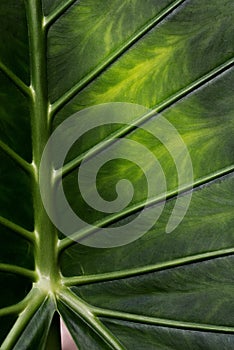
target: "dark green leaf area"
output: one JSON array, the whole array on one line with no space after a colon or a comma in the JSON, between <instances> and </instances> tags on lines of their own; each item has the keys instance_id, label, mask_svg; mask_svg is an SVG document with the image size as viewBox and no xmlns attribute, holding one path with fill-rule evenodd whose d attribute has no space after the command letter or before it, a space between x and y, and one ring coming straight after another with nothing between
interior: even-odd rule
<instances>
[{"instance_id":1,"label":"dark green leaf area","mask_svg":"<svg viewBox=\"0 0 234 350\"><path fill-rule=\"evenodd\" d=\"M40 350L45 349L45 346L50 326L54 312L54 303L50 300L46 300L38 309L29 322L26 327L22 332L22 334L15 346L14 345L13 350L20 350L24 349L31 350Z\"/></svg>"},{"instance_id":2,"label":"dark green leaf area","mask_svg":"<svg viewBox=\"0 0 234 350\"><path fill-rule=\"evenodd\" d=\"M234 107L233 95L234 69L230 68L227 72L222 74L211 82L207 84L200 89L166 110L163 115L176 129L182 138L189 151L192 163L194 176L194 180L201 178L221 170L233 164L233 159L234 139L233 137L234 125L233 111ZM152 120L147 123L151 126L154 131L154 124ZM164 157L159 160L164 164ZM171 177L169 173L167 177Z\"/></svg>"},{"instance_id":3,"label":"dark green leaf area","mask_svg":"<svg viewBox=\"0 0 234 350\"><path fill-rule=\"evenodd\" d=\"M139 324L139 323L102 319L103 323L117 336L126 347L128 349L140 350L144 349L151 350L179 350L183 349L190 350L218 350L223 349L228 350L232 350L233 346L234 338L233 334L226 334L211 332L196 331L170 328L157 326Z\"/></svg>"},{"instance_id":4,"label":"dark green leaf area","mask_svg":"<svg viewBox=\"0 0 234 350\"><path fill-rule=\"evenodd\" d=\"M9 264L24 267L30 269L34 269L34 254L32 245L24 239L16 235L16 233L11 231L0 225L0 263Z\"/></svg>"},{"instance_id":5,"label":"dark green leaf area","mask_svg":"<svg viewBox=\"0 0 234 350\"><path fill-rule=\"evenodd\" d=\"M127 196L129 200L128 207L147 198L148 188L147 181L143 172L137 165L127 160L117 158L104 164L98 171L96 183L92 181L91 186L87 185L84 190L90 200L89 204L84 200L78 186L77 171L75 171L64 179L63 184L66 196L72 208L85 222L92 223L106 216L106 213L101 212L103 207L100 204L100 211L92 209L92 206L95 202L96 194L108 203L116 200L119 196L125 198ZM132 185L134 190L133 197L130 188L124 191L123 189L117 194L116 186L119 181L124 179L128 180ZM90 176L92 176L92 166L90 169ZM76 195L74 195L75 189L77 190Z\"/></svg>"},{"instance_id":6,"label":"dark green leaf area","mask_svg":"<svg viewBox=\"0 0 234 350\"><path fill-rule=\"evenodd\" d=\"M9 0L1 0L0 5L0 23L1 41L0 52L1 62L11 70L25 82L28 83L29 81L29 58L28 39L27 41L28 34L26 17L24 4L24 0L11 0L9 5Z\"/></svg>"},{"instance_id":7,"label":"dark green leaf area","mask_svg":"<svg viewBox=\"0 0 234 350\"><path fill-rule=\"evenodd\" d=\"M58 302L59 311L73 338L79 349L80 350L85 350L89 349L96 350L111 350L111 348L102 340L101 336L97 335L76 313L72 311L66 306L62 302Z\"/></svg>"},{"instance_id":8,"label":"dark green leaf area","mask_svg":"<svg viewBox=\"0 0 234 350\"><path fill-rule=\"evenodd\" d=\"M28 100L20 92L15 86L4 74L0 72L0 79L1 83L0 88L0 113L1 117L0 124L0 137L2 141L19 155L27 161L31 162L31 134L29 115Z\"/></svg>"},{"instance_id":9,"label":"dark green leaf area","mask_svg":"<svg viewBox=\"0 0 234 350\"><path fill-rule=\"evenodd\" d=\"M196 93L196 96L204 113L203 115L204 121L209 121L212 115L215 120L217 121L217 125L221 123L218 121L229 122L233 121L233 112L234 102L232 97L234 92L234 83L233 85L234 77L234 70L233 65L227 71L223 73L219 76L214 79L212 83L208 83L205 87Z\"/></svg>"},{"instance_id":10,"label":"dark green leaf area","mask_svg":"<svg viewBox=\"0 0 234 350\"><path fill-rule=\"evenodd\" d=\"M138 31L145 26L173 1L167 0L154 1L148 0L143 2L140 0L132 1L130 0L124 1L119 0L111 2L107 0L85 0L78 2L65 13L52 27L49 32L48 43L49 41L48 65L49 89L52 102L74 85L107 59Z\"/></svg>"},{"instance_id":11,"label":"dark green leaf area","mask_svg":"<svg viewBox=\"0 0 234 350\"><path fill-rule=\"evenodd\" d=\"M65 164L80 156L90 150L95 146L106 139L108 139L110 135L118 130L122 127L126 126L126 124L119 124L113 123L109 124L107 119L106 125L93 128L79 137L74 143L69 150L66 156L64 163ZM73 131L72 129L70 135L69 130L65 130L63 134L61 140L61 144L63 144L63 136L65 141L71 137ZM77 117L77 121L81 126L83 125L85 126L87 122L86 119L82 120L82 116L79 120ZM56 154L54 155L55 163L55 168L57 168L56 163ZM94 115L91 112L90 115ZM95 110L92 111L95 113Z\"/></svg>"},{"instance_id":12,"label":"dark green leaf area","mask_svg":"<svg viewBox=\"0 0 234 350\"><path fill-rule=\"evenodd\" d=\"M6 307L15 304L19 302L26 296L29 291L31 287L31 281L23 277L13 274L5 272L0 272L1 283L0 294L0 308Z\"/></svg>"},{"instance_id":13,"label":"dark green leaf area","mask_svg":"<svg viewBox=\"0 0 234 350\"><path fill-rule=\"evenodd\" d=\"M183 22L185 26L190 26L190 38L188 47L189 59L189 69L194 73L206 72L214 64L217 66L225 61L225 59L233 57L234 53L234 29L231 24L233 21L234 2L230 0L225 0L221 2L217 0L206 2L199 0L188 2L187 19L183 18ZM196 36L191 35L193 30ZM179 13L178 20L180 15Z\"/></svg>"},{"instance_id":14,"label":"dark green leaf area","mask_svg":"<svg viewBox=\"0 0 234 350\"><path fill-rule=\"evenodd\" d=\"M174 320L208 324L226 325L232 326L233 322L234 302L232 302L233 287L232 276L231 272L233 268L234 260L233 256L190 265L121 280L107 282L86 286L73 287L73 290L86 301L90 303L103 308L141 315L148 316L152 316ZM227 307L230 312L227 315Z\"/></svg>"},{"instance_id":15,"label":"dark green leaf area","mask_svg":"<svg viewBox=\"0 0 234 350\"><path fill-rule=\"evenodd\" d=\"M30 230L34 229L33 228L33 208L31 194L31 181L27 174L17 166L15 162L10 159L10 158L0 151L1 159L0 182L1 183L0 188L0 215L15 223L24 227Z\"/></svg>"},{"instance_id":16,"label":"dark green leaf area","mask_svg":"<svg viewBox=\"0 0 234 350\"><path fill-rule=\"evenodd\" d=\"M95 249L77 244L67 249L63 254L61 258L61 264L63 273L68 276L84 274L92 274L122 270L123 269L142 267L174 260L179 258L192 256L196 254L232 247L234 242L233 227L234 223L233 212L233 195L234 177L230 176L220 181L214 182L207 186L202 186L196 191L194 191L188 212L179 226L170 234L165 233L166 226L170 217L175 203L175 199L168 201L159 219L155 224L150 231L134 242L125 246L111 249ZM120 220L120 224L125 222Z\"/></svg>"},{"instance_id":17,"label":"dark green leaf area","mask_svg":"<svg viewBox=\"0 0 234 350\"><path fill-rule=\"evenodd\" d=\"M0 319L0 343L2 343L4 339L7 335L9 331L10 331L16 320L16 316L11 315L9 316L2 316Z\"/></svg>"}]
</instances>

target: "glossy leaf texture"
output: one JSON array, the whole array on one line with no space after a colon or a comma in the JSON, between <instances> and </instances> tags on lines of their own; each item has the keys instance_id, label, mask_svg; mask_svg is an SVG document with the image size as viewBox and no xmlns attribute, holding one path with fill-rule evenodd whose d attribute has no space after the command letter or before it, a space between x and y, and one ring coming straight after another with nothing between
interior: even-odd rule
<instances>
[{"instance_id":1,"label":"glossy leaf texture","mask_svg":"<svg viewBox=\"0 0 234 350\"><path fill-rule=\"evenodd\" d=\"M59 349L59 341L54 320L58 312L63 319L79 350L96 349L128 350L137 349L205 350L234 349L233 259L234 247L234 192L234 108L233 91L234 36L233 21L234 5L232 0L112 0L2 0L0 4L0 30L2 42L0 49L0 153L1 157L0 186L0 341L2 350ZM58 174L56 184L62 185L72 211L86 223L71 239L60 232L50 220L43 206L39 186L39 171L42 154L48 139L72 114L84 112L88 108L110 103L140 104L151 113L129 117L133 127L129 127L121 120L93 128L76 140L66 156L63 172L59 172L56 162L60 152L48 166L48 175ZM161 166L166 182L166 198L164 208L160 188L148 199L147 177L139 165L123 157L117 157L100 167L94 184L86 187L90 199L94 198L96 187L101 198L111 203L119 196L116 185L122 179L129 179L134 190L131 201L117 213L106 212L91 206L86 201L77 181L77 175L89 151L88 164L109 150L116 139L128 141L129 147L119 146L118 150L127 155L137 155L149 172L154 170L154 163L136 148L136 143L148 149ZM156 207L163 212L146 233L131 243L116 247L93 247L82 244L78 237L93 233L89 225L94 225L96 238L103 227L108 230L126 225L139 216L145 206L146 221L153 215ZM193 185L181 180L178 168L185 176L188 171L180 145L167 128L160 131L161 139L153 136L159 133L158 122L160 117L175 129L190 155L193 171ZM170 233L165 233L178 198L185 200L192 197L188 210L178 226ZM153 177L156 189L160 182L160 175L156 172ZM66 220L67 212L58 212L61 221ZM69 138L71 130L65 130L64 139ZM182 205L176 213L177 220L183 210ZM80 127L87 122L80 116ZM56 211L57 191L53 205Z\"/></svg>"}]
</instances>

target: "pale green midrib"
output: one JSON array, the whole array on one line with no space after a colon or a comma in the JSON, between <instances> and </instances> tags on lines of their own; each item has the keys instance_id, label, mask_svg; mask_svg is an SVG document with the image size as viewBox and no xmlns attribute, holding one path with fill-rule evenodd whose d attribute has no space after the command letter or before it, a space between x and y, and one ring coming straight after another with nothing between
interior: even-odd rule
<instances>
[{"instance_id":1,"label":"pale green midrib","mask_svg":"<svg viewBox=\"0 0 234 350\"><path fill-rule=\"evenodd\" d=\"M74 234L59 241L59 251L60 253L65 249L77 243L78 240L81 240L88 235L92 233L98 232L99 228L112 224L118 220L122 219L135 213L141 209L145 207L150 207L157 204L164 203L164 201L171 200L176 197L179 197L186 194L186 192L190 191L203 185L208 185L224 177L228 176L233 173L234 169L234 165L223 169L204 177L199 179L192 184L186 186L166 193L165 195L147 200L130 207L123 211L122 212L116 213L93 224L92 227L85 228Z\"/></svg>"},{"instance_id":2,"label":"pale green midrib","mask_svg":"<svg viewBox=\"0 0 234 350\"><path fill-rule=\"evenodd\" d=\"M74 312L78 314L82 319L101 339L109 346L114 350L127 350L123 346L118 340L102 323L93 313L89 305L79 298L68 289L63 287L58 293L57 298Z\"/></svg>"},{"instance_id":3,"label":"pale green midrib","mask_svg":"<svg viewBox=\"0 0 234 350\"><path fill-rule=\"evenodd\" d=\"M98 283L106 281L111 281L133 277L164 270L177 267L205 261L232 255L234 254L234 248L225 248L217 250L193 255L164 262L157 263L141 267L134 268L122 270L117 271L113 272L102 273L93 275L88 275L73 277L64 277L62 280L63 284L69 287L74 286L80 285L84 285Z\"/></svg>"},{"instance_id":4,"label":"pale green midrib","mask_svg":"<svg viewBox=\"0 0 234 350\"><path fill-rule=\"evenodd\" d=\"M41 11L41 2L38 0L25 2L28 21L29 39L31 51L31 76L32 78L30 88L32 124L33 162L32 161L33 174L32 179L33 185L33 196L35 219L35 235L39 226L45 225L49 225L48 220L44 220L45 216L42 210L43 206L41 202L38 184L38 170L41 154L43 150L44 144L47 140L42 138L48 136L47 118L45 99L46 90L43 81L45 81L45 68L43 72L42 67L44 59L42 32L40 26L42 15L40 17ZM1 350L9 350L13 348L22 334L23 331L45 298L45 292L41 291L37 288L33 288L22 302L25 306L1 346ZM35 248L37 253L36 260L38 267L42 274L47 272L44 264L49 263L47 258L43 263L40 253L42 247L41 243L46 237L45 233L43 238L39 236L35 237ZM29 238L28 234L20 228L12 225L12 228L15 228L17 233L23 234L25 237ZM44 248L47 247L49 257L51 254L51 239L48 239L49 235L47 235L48 246L44 243ZM5 313L14 311L14 307L5 309Z\"/></svg>"},{"instance_id":5,"label":"pale green midrib","mask_svg":"<svg viewBox=\"0 0 234 350\"><path fill-rule=\"evenodd\" d=\"M49 107L47 85L47 65L46 30L43 26L44 19L42 9L42 5L41 0L29 1L26 4L29 35L29 43L31 55L31 77L32 103L31 108L32 142L32 146L34 173L34 177L32 186L33 192L34 221L35 243L35 260L36 270L39 276L49 278L52 285L57 280L59 273L57 255L57 234L53 225L47 215L42 202L39 185L39 170L42 153L50 135L49 118ZM52 173L52 169L48 169L48 172Z\"/></svg>"},{"instance_id":6,"label":"pale green midrib","mask_svg":"<svg viewBox=\"0 0 234 350\"><path fill-rule=\"evenodd\" d=\"M36 271L34 278L37 282L23 301L25 307L20 314L1 346L2 350L11 350L17 342L25 328L46 297L49 290L44 290L44 285L40 283L40 279L46 277L53 284L59 273L57 255L57 235L46 213L41 199L39 185L39 169L41 157L46 143L50 135L48 119L48 109L49 105L48 101L47 92L46 51L46 31L43 27L43 22L42 5L41 0L25 1L28 24L29 42L31 57L31 82L30 86L31 94L31 114L32 136L32 148L33 158L32 163L33 171L32 184L34 217L34 233L35 263ZM26 234L20 227L14 227L19 234ZM10 312L12 309L5 309L5 312ZM17 272L21 272L19 267Z\"/></svg>"},{"instance_id":7,"label":"pale green midrib","mask_svg":"<svg viewBox=\"0 0 234 350\"><path fill-rule=\"evenodd\" d=\"M14 274L19 275L23 277L29 278L32 282L35 282L37 279L37 275L34 270L29 270L29 269L14 265L8 264L4 264L0 263L0 272L5 272Z\"/></svg>"},{"instance_id":8,"label":"pale green midrib","mask_svg":"<svg viewBox=\"0 0 234 350\"><path fill-rule=\"evenodd\" d=\"M101 64L95 68L92 72L88 74L69 90L61 97L51 105L51 115L53 120L54 115L78 93L80 92L92 82L104 71L109 67L126 52L145 35L158 24L167 16L186 0L176 0L158 14L150 21L145 25L135 34L131 37L119 48L112 54Z\"/></svg>"},{"instance_id":9,"label":"pale green midrib","mask_svg":"<svg viewBox=\"0 0 234 350\"><path fill-rule=\"evenodd\" d=\"M35 238L33 234L33 232L31 232L20 226L1 216L0 217L0 224L7 228L8 228L12 231L20 236L25 239L32 243L34 243Z\"/></svg>"},{"instance_id":10,"label":"pale green midrib","mask_svg":"<svg viewBox=\"0 0 234 350\"><path fill-rule=\"evenodd\" d=\"M230 69L234 62L234 59L232 59L227 61L223 64L208 73L170 97L158 105L155 106L150 112L135 120L129 125L125 126L112 134L102 141L102 143L95 146L90 150L88 150L79 156L68 163L61 169L56 170L55 175L55 181L57 181L62 177L60 175L65 176L74 170L81 163L84 158L87 160L97 154L103 150L107 147L113 144L118 138L129 135L136 127L140 127L141 125L149 120L153 117L158 113L161 113L178 102L179 101L186 96L196 91L200 88L205 86L205 84L209 83L219 75ZM89 153L89 157L85 157L87 153Z\"/></svg>"},{"instance_id":11,"label":"pale green midrib","mask_svg":"<svg viewBox=\"0 0 234 350\"><path fill-rule=\"evenodd\" d=\"M44 22L44 27L48 30L51 25L62 15L77 1L78 4L81 1L73 0L69 0L63 2L50 14L45 17Z\"/></svg>"},{"instance_id":12,"label":"pale green midrib","mask_svg":"<svg viewBox=\"0 0 234 350\"><path fill-rule=\"evenodd\" d=\"M162 326L189 330L207 331L221 333L234 333L234 327L211 324L205 324L194 322L179 321L175 320L153 317L145 316L117 311L95 307L92 308L93 313L100 317L105 317L115 319L123 320L132 322Z\"/></svg>"},{"instance_id":13,"label":"pale green midrib","mask_svg":"<svg viewBox=\"0 0 234 350\"><path fill-rule=\"evenodd\" d=\"M0 61L0 69L14 84L25 96L31 96L31 92L29 87L14 73L5 65Z\"/></svg>"},{"instance_id":14,"label":"pale green midrib","mask_svg":"<svg viewBox=\"0 0 234 350\"><path fill-rule=\"evenodd\" d=\"M11 148L2 141L0 139L0 149L24 171L29 175L32 176L33 172L33 168L31 164L26 161L20 156Z\"/></svg>"}]
</instances>

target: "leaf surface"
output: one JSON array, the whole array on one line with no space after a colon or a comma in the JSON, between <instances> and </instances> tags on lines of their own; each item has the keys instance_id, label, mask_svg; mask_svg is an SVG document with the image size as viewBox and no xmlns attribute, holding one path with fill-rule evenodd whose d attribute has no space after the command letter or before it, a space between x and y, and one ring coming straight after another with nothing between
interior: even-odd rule
<instances>
[{"instance_id":1,"label":"leaf surface","mask_svg":"<svg viewBox=\"0 0 234 350\"><path fill-rule=\"evenodd\" d=\"M103 349L126 350L136 349L159 350L232 349L234 344L233 331L233 240L234 137L233 66L234 59L233 4L231 0L218 1L190 0L129 0L125 1L89 0L12 0L10 4L2 0L0 7L0 29L3 44L0 49L0 152L1 158L0 187L0 335L1 349L9 350L57 348L57 335L52 331L54 314L59 312L79 349ZM75 215L83 219L84 224L71 240L48 217L41 198L39 171L43 150L52 132L58 130L74 113L79 112L79 128L87 124L86 108L110 103L138 104L147 112L129 115L130 127L120 119L113 123L108 115L105 123L85 133L74 143L66 156L62 173L58 161L61 152L57 152L47 168L48 176L56 174L52 206L56 212L59 199L58 192L62 183L67 200ZM77 173L82 171L83 161L89 151L86 164L91 164L109 151L114 143L118 152L140 160L138 164L119 155L99 168L94 184L86 183L87 197L95 204L95 191L110 204L119 198L126 199L130 188L120 194L116 185L122 179L129 179L134 190L131 200L118 212L100 210L85 201L81 186L77 186ZM112 228L124 227L140 215L145 206L146 222L158 210L162 214L139 239L122 246L101 248L84 245L78 237L98 237L103 227L111 232ZM191 160L193 173L192 186L186 182L189 171L181 145L185 145ZM154 168L156 158L165 177L165 204L162 200L161 175ZM173 212L179 224L171 233L165 233ZM149 196L147 174L153 174L154 192ZM192 197L187 213L183 218L183 204ZM57 211L61 221L68 220L68 212ZM151 152L151 158L137 148L137 143ZM73 128L64 131L63 138L69 140ZM127 146L114 141L118 139L128 142ZM55 338L48 344L48 333ZM91 170L85 181L94 176ZM182 204L175 210L179 197ZM144 165L148 172L144 172L139 164ZM169 125L177 132L172 134ZM165 121L163 129L160 119ZM94 114L94 121L100 117Z\"/></svg>"}]
</instances>

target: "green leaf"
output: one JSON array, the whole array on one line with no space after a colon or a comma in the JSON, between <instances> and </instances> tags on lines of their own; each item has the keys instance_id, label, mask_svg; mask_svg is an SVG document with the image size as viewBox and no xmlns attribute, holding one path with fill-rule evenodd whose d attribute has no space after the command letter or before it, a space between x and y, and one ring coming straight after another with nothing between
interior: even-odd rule
<instances>
[{"instance_id":1,"label":"green leaf","mask_svg":"<svg viewBox=\"0 0 234 350\"><path fill-rule=\"evenodd\" d=\"M59 0L2 0L0 6L0 29L3 44L0 48L0 154L1 158L0 185L0 339L1 350L60 349L58 314L62 317L79 349L98 349L129 350L133 349L161 350L232 349L234 345L233 267L234 239L233 231L234 141L233 65L234 59L233 1L229 0L144 0ZM59 135L59 145L48 145L48 140ZM60 202L62 187L68 203L67 207ZM102 234L105 230L109 244L103 246ZM62 164L61 159L66 144L70 146ZM107 159L99 168L94 168L103 156ZM78 230L74 217L84 220ZM137 225L132 224L143 214L145 219ZM111 232L122 232L124 242ZM129 236L131 226L136 237ZM85 170L85 176L77 178Z\"/></svg>"}]
</instances>

